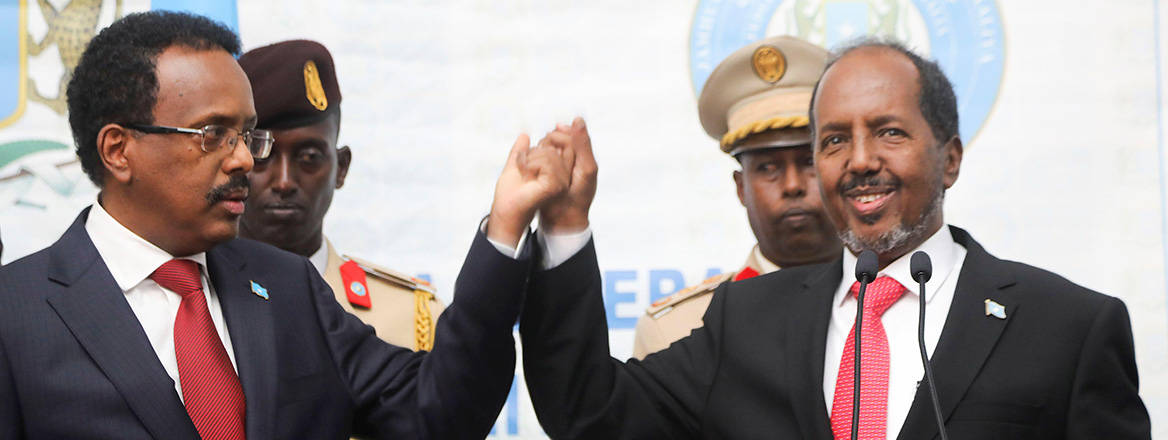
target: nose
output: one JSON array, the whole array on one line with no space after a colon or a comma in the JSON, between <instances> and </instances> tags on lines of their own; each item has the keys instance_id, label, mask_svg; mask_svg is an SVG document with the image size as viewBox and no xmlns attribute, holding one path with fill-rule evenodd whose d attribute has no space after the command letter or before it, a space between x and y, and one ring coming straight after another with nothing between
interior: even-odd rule
<instances>
[{"instance_id":1,"label":"nose","mask_svg":"<svg viewBox=\"0 0 1168 440\"><path fill-rule=\"evenodd\" d=\"M224 161L224 170L227 174L244 173L250 172L254 166L254 159L251 154L249 149L243 144L242 140L237 140L231 147L231 152ZM242 144L243 148L239 148Z\"/></svg>"},{"instance_id":2,"label":"nose","mask_svg":"<svg viewBox=\"0 0 1168 440\"><path fill-rule=\"evenodd\" d=\"M846 169L849 173L857 175L863 175L874 174L880 170L881 163L876 153L874 142L866 136L856 136L856 141L851 145Z\"/></svg>"},{"instance_id":3,"label":"nose","mask_svg":"<svg viewBox=\"0 0 1168 440\"><path fill-rule=\"evenodd\" d=\"M285 195L289 195L296 192L297 188L296 181L293 175L292 161L284 155L280 155L280 157L272 157L272 163L269 168L272 190L278 194Z\"/></svg>"},{"instance_id":4,"label":"nose","mask_svg":"<svg viewBox=\"0 0 1168 440\"><path fill-rule=\"evenodd\" d=\"M787 198L800 198L806 195L807 186L807 180L805 174L798 164L790 161L786 166L781 178L780 183L783 196Z\"/></svg>"}]
</instances>

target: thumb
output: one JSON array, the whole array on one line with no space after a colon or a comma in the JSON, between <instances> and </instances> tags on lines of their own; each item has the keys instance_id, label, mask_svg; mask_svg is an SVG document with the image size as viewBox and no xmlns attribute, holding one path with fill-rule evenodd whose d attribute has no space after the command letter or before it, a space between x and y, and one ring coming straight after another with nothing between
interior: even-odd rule
<instances>
[{"instance_id":1,"label":"thumb","mask_svg":"<svg viewBox=\"0 0 1168 440\"><path fill-rule=\"evenodd\" d=\"M518 167L519 163L526 152L530 147L530 139L528 135L522 132L517 138L510 151L507 162L507 167Z\"/></svg>"}]
</instances>

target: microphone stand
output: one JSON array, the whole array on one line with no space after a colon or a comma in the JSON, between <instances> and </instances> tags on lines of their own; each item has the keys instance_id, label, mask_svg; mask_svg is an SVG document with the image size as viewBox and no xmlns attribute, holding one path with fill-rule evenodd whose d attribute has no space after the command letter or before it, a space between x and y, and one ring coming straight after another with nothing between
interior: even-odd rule
<instances>
[{"instance_id":1,"label":"microphone stand","mask_svg":"<svg viewBox=\"0 0 1168 440\"><path fill-rule=\"evenodd\" d=\"M851 440L858 440L858 435L860 406L861 370L861 333L864 304L864 298L867 286L874 280L878 269L878 258L874 251L864 250L858 255L856 269L856 277L860 284L857 294L857 307L854 325L854 348L853 407L851 422Z\"/></svg>"},{"instance_id":2,"label":"microphone stand","mask_svg":"<svg viewBox=\"0 0 1168 440\"><path fill-rule=\"evenodd\" d=\"M924 338L925 317L926 309L926 283L931 277L931 261L926 253L919 251L912 256L911 265L913 278L919 282L919 303L918 342L928 388L941 439L948 440L947 432L942 417L931 365L929 361Z\"/></svg>"}]
</instances>

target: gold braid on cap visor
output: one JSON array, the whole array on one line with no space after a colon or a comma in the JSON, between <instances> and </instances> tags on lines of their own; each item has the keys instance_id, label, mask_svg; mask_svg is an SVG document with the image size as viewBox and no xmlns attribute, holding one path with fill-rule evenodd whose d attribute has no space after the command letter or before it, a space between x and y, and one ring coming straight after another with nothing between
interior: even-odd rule
<instances>
[{"instance_id":1,"label":"gold braid on cap visor","mask_svg":"<svg viewBox=\"0 0 1168 440\"><path fill-rule=\"evenodd\" d=\"M724 135L721 140L721 148L726 152L730 151L732 145L752 134L755 134L770 130L794 127L804 127L809 125L809 117L800 115L798 116L780 116L747 124L735 130Z\"/></svg>"}]
</instances>

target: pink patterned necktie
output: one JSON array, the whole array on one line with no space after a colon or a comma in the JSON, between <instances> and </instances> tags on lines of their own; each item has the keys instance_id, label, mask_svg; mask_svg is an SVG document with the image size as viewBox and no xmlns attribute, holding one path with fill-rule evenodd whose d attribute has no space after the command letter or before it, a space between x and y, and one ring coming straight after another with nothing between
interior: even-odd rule
<instances>
[{"instance_id":1,"label":"pink patterned necktie","mask_svg":"<svg viewBox=\"0 0 1168 440\"><path fill-rule=\"evenodd\" d=\"M862 325L861 358L861 384L859 425L857 439L886 439L889 371L889 351L887 335L880 319L884 312L905 293L906 288L890 277L880 276L870 284L865 293ZM847 337L840 364L832 406L831 421L834 438L838 440L850 439L853 400L855 329L854 325ZM860 282L855 282L848 293L854 296L858 294Z\"/></svg>"},{"instance_id":2,"label":"pink patterned necktie","mask_svg":"<svg viewBox=\"0 0 1168 440\"><path fill-rule=\"evenodd\" d=\"M182 298L174 325L174 341L184 405L201 438L205 440L228 440L245 439L245 422L246 410L245 399L238 377L231 364L228 355L212 321L202 286L198 264L192 260L174 259L163 264L149 277L161 286L179 294Z\"/></svg>"}]
</instances>

